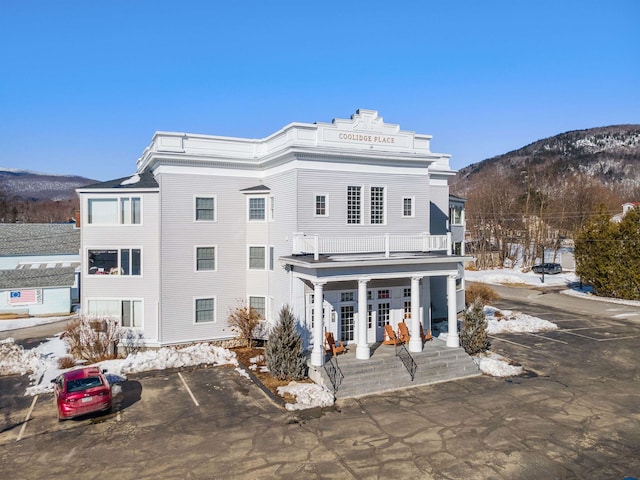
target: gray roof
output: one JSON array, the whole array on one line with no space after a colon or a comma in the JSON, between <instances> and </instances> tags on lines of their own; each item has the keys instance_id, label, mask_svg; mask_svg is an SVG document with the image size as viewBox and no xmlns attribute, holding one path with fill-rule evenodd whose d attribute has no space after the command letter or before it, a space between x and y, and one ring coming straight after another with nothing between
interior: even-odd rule
<instances>
[{"instance_id":1,"label":"gray roof","mask_svg":"<svg viewBox=\"0 0 640 480\"><path fill-rule=\"evenodd\" d=\"M74 284L76 267L72 266L70 267L60 267L48 268L30 269L0 270L0 289L42 288L47 287L70 287Z\"/></svg>"},{"instance_id":2,"label":"gray roof","mask_svg":"<svg viewBox=\"0 0 640 480\"><path fill-rule=\"evenodd\" d=\"M138 174L138 178L134 178L136 174L117 179L88 185L80 188L79 190L90 189L156 189L160 186L151 172L148 171Z\"/></svg>"},{"instance_id":3,"label":"gray roof","mask_svg":"<svg viewBox=\"0 0 640 480\"><path fill-rule=\"evenodd\" d=\"M0 224L0 256L35 255L79 255L80 243L80 230L76 228L74 223L68 224Z\"/></svg>"}]
</instances>

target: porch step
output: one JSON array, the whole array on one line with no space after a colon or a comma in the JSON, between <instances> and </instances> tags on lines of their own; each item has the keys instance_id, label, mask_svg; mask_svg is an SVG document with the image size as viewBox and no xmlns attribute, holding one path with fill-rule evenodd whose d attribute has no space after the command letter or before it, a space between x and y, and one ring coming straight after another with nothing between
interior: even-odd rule
<instances>
[{"instance_id":1,"label":"porch step","mask_svg":"<svg viewBox=\"0 0 640 480\"><path fill-rule=\"evenodd\" d=\"M461 348L446 347L445 341L435 339L431 342L426 343L422 352L410 353L416 364L415 374L413 381L402 361L396 354L395 347L377 344L372 347L371 359L365 360L359 360L355 358L355 346L351 347L346 354L340 355L336 358L340 371L344 376L335 394L336 398L346 398L442 382L480 375L480 370L472 358ZM310 376L317 382L319 381L332 390L332 385L324 368L315 369L311 366Z\"/></svg>"}]
</instances>

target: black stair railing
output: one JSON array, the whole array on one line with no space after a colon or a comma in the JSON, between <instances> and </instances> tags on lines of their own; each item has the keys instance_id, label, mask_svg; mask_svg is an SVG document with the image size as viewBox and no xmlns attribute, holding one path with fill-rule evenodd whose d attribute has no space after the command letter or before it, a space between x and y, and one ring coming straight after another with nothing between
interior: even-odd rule
<instances>
[{"instance_id":1,"label":"black stair railing","mask_svg":"<svg viewBox=\"0 0 640 480\"><path fill-rule=\"evenodd\" d=\"M395 351L397 357L399 357L407 370L410 376L412 381L414 380L416 369L417 371L417 365L415 361L411 355L406 348L404 344L400 344Z\"/></svg>"},{"instance_id":2,"label":"black stair railing","mask_svg":"<svg viewBox=\"0 0 640 480\"><path fill-rule=\"evenodd\" d=\"M325 371L332 385L335 393L337 392L342 382L344 375L339 367L338 362L336 357L331 357L324 365Z\"/></svg>"}]
</instances>

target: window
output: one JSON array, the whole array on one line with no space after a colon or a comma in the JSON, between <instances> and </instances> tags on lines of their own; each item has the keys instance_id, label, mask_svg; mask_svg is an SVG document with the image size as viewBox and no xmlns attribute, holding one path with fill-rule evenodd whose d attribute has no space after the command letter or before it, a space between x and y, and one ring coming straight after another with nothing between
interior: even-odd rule
<instances>
[{"instance_id":1,"label":"window","mask_svg":"<svg viewBox=\"0 0 640 480\"><path fill-rule=\"evenodd\" d=\"M370 191L370 195L371 207L370 216L371 224L385 224L384 202L385 203L384 195L385 187L371 187Z\"/></svg>"},{"instance_id":2,"label":"window","mask_svg":"<svg viewBox=\"0 0 640 480\"><path fill-rule=\"evenodd\" d=\"M340 311L340 325L341 341L352 341L354 338L354 306L350 305L342 305Z\"/></svg>"},{"instance_id":3,"label":"window","mask_svg":"<svg viewBox=\"0 0 640 480\"><path fill-rule=\"evenodd\" d=\"M353 302L355 298L355 294L353 291L349 291L347 292L341 292L341 302Z\"/></svg>"},{"instance_id":4,"label":"window","mask_svg":"<svg viewBox=\"0 0 640 480\"><path fill-rule=\"evenodd\" d=\"M390 290L386 289L384 290L379 290L377 293L377 298L380 299L387 299L391 298L390 294Z\"/></svg>"},{"instance_id":5,"label":"window","mask_svg":"<svg viewBox=\"0 0 640 480\"><path fill-rule=\"evenodd\" d=\"M137 197L124 197L120 198L110 198L88 199L88 224L99 225L141 224L141 198Z\"/></svg>"},{"instance_id":6,"label":"window","mask_svg":"<svg viewBox=\"0 0 640 480\"><path fill-rule=\"evenodd\" d=\"M195 197L195 221L216 221L215 208L216 200L215 202L215 197Z\"/></svg>"},{"instance_id":7,"label":"window","mask_svg":"<svg viewBox=\"0 0 640 480\"><path fill-rule=\"evenodd\" d=\"M462 255L462 242L454 242L452 251L453 255Z\"/></svg>"},{"instance_id":8,"label":"window","mask_svg":"<svg viewBox=\"0 0 640 480\"><path fill-rule=\"evenodd\" d=\"M249 246L249 269L257 269L262 270L266 269L266 260L265 256L266 252L266 247L262 246Z\"/></svg>"},{"instance_id":9,"label":"window","mask_svg":"<svg viewBox=\"0 0 640 480\"><path fill-rule=\"evenodd\" d=\"M463 222L463 208L460 206L451 206L450 209L450 224L455 225L461 225Z\"/></svg>"},{"instance_id":10,"label":"window","mask_svg":"<svg viewBox=\"0 0 640 480\"><path fill-rule=\"evenodd\" d=\"M462 277L457 277L456 280L456 290L459 291L463 289L464 288L463 279Z\"/></svg>"},{"instance_id":11,"label":"window","mask_svg":"<svg viewBox=\"0 0 640 480\"><path fill-rule=\"evenodd\" d=\"M209 247L196 247L196 270L199 271L212 270L216 270L216 260L215 249L214 245Z\"/></svg>"},{"instance_id":12,"label":"window","mask_svg":"<svg viewBox=\"0 0 640 480\"><path fill-rule=\"evenodd\" d=\"M215 305L215 298L202 298L198 299L195 299L195 324L206 323L213 323L215 320L215 313L214 309Z\"/></svg>"},{"instance_id":13,"label":"window","mask_svg":"<svg viewBox=\"0 0 640 480\"><path fill-rule=\"evenodd\" d=\"M406 321L406 319L411 319L411 301L404 301L404 310L403 317Z\"/></svg>"},{"instance_id":14,"label":"window","mask_svg":"<svg viewBox=\"0 0 640 480\"><path fill-rule=\"evenodd\" d=\"M269 221L274 221L275 217L275 197L269 197Z\"/></svg>"},{"instance_id":15,"label":"window","mask_svg":"<svg viewBox=\"0 0 640 480\"><path fill-rule=\"evenodd\" d=\"M143 324L142 300L119 300L111 299L109 300L88 300L87 305L87 311L89 316L94 316L109 317L118 319L123 327L136 328L141 328Z\"/></svg>"},{"instance_id":16,"label":"window","mask_svg":"<svg viewBox=\"0 0 640 480\"><path fill-rule=\"evenodd\" d=\"M275 254L275 250L273 246L270 246L269 249L269 270L274 270Z\"/></svg>"},{"instance_id":17,"label":"window","mask_svg":"<svg viewBox=\"0 0 640 480\"><path fill-rule=\"evenodd\" d=\"M414 213L413 208L414 201L413 197L403 197L403 217L414 217Z\"/></svg>"},{"instance_id":18,"label":"window","mask_svg":"<svg viewBox=\"0 0 640 480\"><path fill-rule=\"evenodd\" d=\"M411 297L411 289L410 287L407 287L403 288L403 297L408 298L406 297Z\"/></svg>"},{"instance_id":19,"label":"window","mask_svg":"<svg viewBox=\"0 0 640 480\"><path fill-rule=\"evenodd\" d=\"M347 224L361 224L361 186L347 186Z\"/></svg>"},{"instance_id":20,"label":"window","mask_svg":"<svg viewBox=\"0 0 640 480\"><path fill-rule=\"evenodd\" d=\"M266 219L265 204L265 197L248 197L248 217L249 221L263 221Z\"/></svg>"},{"instance_id":21,"label":"window","mask_svg":"<svg viewBox=\"0 0 640 480\"><path fill-rule=\"evenodd\" d=\"M368 327L370 330L373 326L373 306L370 302L367 306L367 313Z\"/></svg>"},{"instance_id":22,"label":"window","mask_svg":"<svg viewBox=\"0 0 640 480\"><path fill-rule=\"evenodd\" d=\"M325 195L315 195L315 216L328 216L328 197Z\"/></svg>"},{"instance_id":23,"label":"window","mask_svg":"<svg viewBox=\"0 0 640 480\"><path fill-rule=\"evenodd\" d=\"M377 323L378 327L383 327L390 323L390 303L379 303L377 307Z\"/></svg>"},{"instance_id":24,"label":"window","mask_svg":"<svg viewBox=\"0 0 640 480\"><path fill-rule=\"evenodd\" d=\"M262 319L266 319L266 297L256 296L249 296L249 306L255 310L259 313Z\"/></svg>"},{"instance_id":25,"label":"window","mask_svg":"<svg viewBox=\"0 0 640 480\"><path fill-rule=\"evenodd\" d=\"M108 274L115 275L130 275L137 276L141 275L141 249L98 249L93 250L88 250L88 275L104 275Z\"/></svg>"}]
</instances>

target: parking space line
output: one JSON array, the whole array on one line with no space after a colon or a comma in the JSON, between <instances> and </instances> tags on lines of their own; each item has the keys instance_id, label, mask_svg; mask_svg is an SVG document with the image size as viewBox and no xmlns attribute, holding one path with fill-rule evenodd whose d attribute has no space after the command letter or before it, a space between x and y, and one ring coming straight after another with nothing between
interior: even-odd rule
<instances>
[{"instance_id":1,"label":"parking space line","mask_svg":"<svg viewBox=\"0 0 640 480\"><path fill-rule=\"evenodd\" d=\"M490 338L508 343L518 346L523 347L529 349L532 347L530 346L511 341L501 338L490 335L489 336Z\"/></svg>"},{"instance_id":2,"label":"parking space line","mask_svg":"<svg viewBox=\"0 0 640 480\"><path fill-rule=\"evenodd\" d=\"M580 337L594 341L598 342L607 341L623 340L628 339L638 338L638 336L637 335L631 336L617 337L611 338L595 338L590 336L584 335L571 331L565 331L563 330L565 333Z\"/></svg>"},{"instance_id":3,"label":"parking space line","mask_svg":"<svg viewBox=\"0 0 640 480\"><path fill-rule=\"evenodd\" d=\"M541 335L533 334L535 333L525 332L527 335L536 337L551 341L568 345L568 342L563 341L555 339Z\"/></svg>"},{"instance_id":4,"label":"parking space line","mask_svg":"<svg viewBox=\"0 0 640 480\"><path fill-rule=\"evenodd\" d=\"M35 395L33 399L32 403L27 413L27 415L23 424L22 425L17 438L16 441L20 441L21 440L25 430L27 424L29 420L36 403L39 395Z\"/></svg>"},{"instance_id":5,"label":"parking space line","mask_svg":"<svg viewBox=\"0 0 640 480\"><path fill-rule=\"evenodd\" d=\"M187 384L184 378L181 374L182 373L178 372L178 376L179 376L192 399L195 405L199 407L199 404L188 385Z\"/></svg>"}]
</instances>

